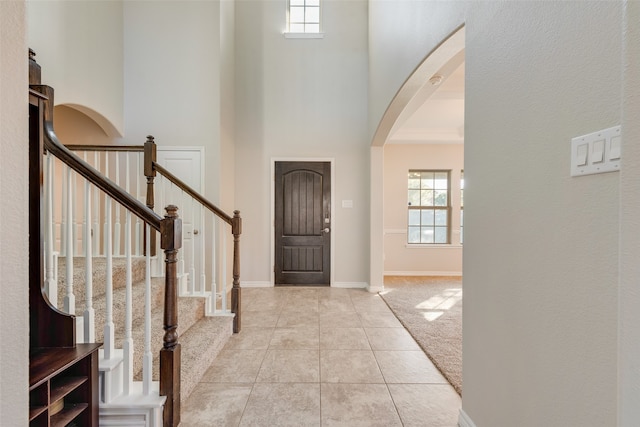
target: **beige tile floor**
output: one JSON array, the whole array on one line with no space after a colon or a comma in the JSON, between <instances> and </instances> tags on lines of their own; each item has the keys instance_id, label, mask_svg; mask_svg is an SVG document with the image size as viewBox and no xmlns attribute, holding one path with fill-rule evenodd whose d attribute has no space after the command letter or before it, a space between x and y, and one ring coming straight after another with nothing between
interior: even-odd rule
<instances>
[{"instance_id":1,"label":"beige tile floor","mask_svg":"<svg viewBox=\"0 0 640 427\"><path fill-rule=\"evenodd\" d=\"M242 290L242 332L231 338L182 408L182 427L225 426L346 426L350 427L397 426L456 427L461 402L460 398L426 356L378 295L359 289L340 289L324 287L275 287Z\"/></svg>"}]
</instances>

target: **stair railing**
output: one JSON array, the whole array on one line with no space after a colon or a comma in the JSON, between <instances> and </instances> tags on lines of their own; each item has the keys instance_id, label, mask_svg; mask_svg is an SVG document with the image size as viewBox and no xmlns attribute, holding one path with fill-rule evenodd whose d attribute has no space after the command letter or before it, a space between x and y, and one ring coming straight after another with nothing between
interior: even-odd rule
<instances>
[{"instance_id":1,"label":"stair railing","mask_svg":"<svg viewBox=\"0 0 640 427\"><path fill-rule=\"evenodd\" d=\"M143 181L144 175L142 170L144 155L144 145L75 145L65 144L66 148L75 153L85 161L141 202L145 202L145 185ZM99 209L94 209L92 217L93 245L92 250L93 256L104 256L104 228L106 224L106 218L101 219ZM116 257L124 256L125 247L121 243L124 237L124 227L121 219L126 210L118 206L114 210L113 239L113 252ZM140 218L136 216L136 223L132 230L134 243L133 247L135 256L141 256L144 250L143 239L144 230ZM61 234L65 236L68 212L65 206L66 193L63 191L61 195L54 195L54 200L62 200L61 215L54 225L61 230ZM94 192L91 202L95 208L99 208L101 203L98 192ZM66 238L57 245L61 253L66 253ZM76 256L80 255L76 248Z\"/></svg>"},{"instance_id":2,"label":"stair railing","mask_svg":"<svg viewBox=\"0 0 640 427\"><path fill-rule=\"evenodd\" d=\"M239 270L240 266L239 251L239 242L241 231L241 220L239 210L232 216L220 209L170 171L157 162L157 148L153 136L148 136L144 145L127 146L89 145L65 145L68 149L75 152L88 162L153 210L158 199L160 207L169 204L182 206L183 237L191 236L183 240L183 249L178 255L177 270L180 296L194 296L207 297L206 315L234 315L234 333L239 332L241 327L241 315ZM65 209L66 204L75 197L72 187L65 191L58 189L50 193L63 193L53 198L62 201L58 217L52 224L52 228L60 231L62 238L55 245L52 255L45 257L54 263L53 273L58 271L55 266L59 253L69 259L68 250L74 251L67 242L73 240L73 236L65 237L72 228L66 225L75 223L71 209ZM105 256L107 216L103 202L93 193L93 256ZM127 228L120 220L120 209L116 209L112 233L114 237L113 250L115 256L120 257L124 248L120 243ZM232 280L230 290L227 278L227 233L217 231L225 226L230 226L233 240ZM140 243L145 233L138 221L132 232L135 237L134 251L136 256L146 252ZM152 255L156 255L157 244L154 231L152 232L150 250ZM152 274L162 274L156 267L163 259L152 259ZM69 186L69 180L63 179L59 187ZM105 211L104 219L100 218L98 209ZM79 251L79 245L75 245L75 254ZM211 214L211 218L205 216L206 211ZM67 270L71 267L67 260Z\"/></svg>"},{"instance_id":3,"label":"stair railing","mask_svg":"<svg viewBox=\"0 0 640 427\"><path fill-rule=\"evenodd\" d=\"M147 206L154 206L154 184L158 173L178 190L178 195L171 191L160 191L162 196L179 198L184 206L192 206L191 215L198 215L195 206L200 207L200 220L201 230L192 229L193 235L209 232L212 237L211 258L210 262L211 272L211 279L210 290L206 290L205 248L204 244L206 240L204 234L200 239L200 247L196 249L194 235L191 239L190 263L188 278L188 283L181 287L182 295L200 295L210 292L212 297L209 309L209 314L225 314L229 312L227 305L227 296L228 292L226 266L226 235L221 233L221 241L222 255L220 260L216 259L215 245L216 219L222 220L222 225L229 225L233 239L233 251L231 301L230 313L234 314L233 327L233 332L238 333L241 329L241 299L240 276L240 236L242 232L242 221L239 210L235 210L233 216L227 214L167 169L157 162L157 148L153 136L148 136L144 146L144 169L147 180ZM213 220L210 228L206 227L207 222L204 216L205 209L213 215ZM196 252L200 253L199 274L196 274L196 269L193 265L196 258ZM216 263L220 264L220 284L216 280ZM191 224L196 223L192 217Z\"/></svg>"},{"instance_id":4,"label":"stair railing","mask_svg":"<svg viewBox=\"0 0 640 427\"><path fill-rule=\"evenodd\" d=\"M127 263L127 334L131 332L131 270L131 215L135 215L145 224L147 253L146 262L146 307L142 393L146 396L160 395L166 397L162 416L165 426L177 426L180 421L180 360L181 350L177 332L178 318L177 307L178 284L176 267L178 251L181 247L182 220L177 216L177 206L169 205L163 218L64 146L58 139L53 128L53 88L40 84L39 78L30 77L30 88L43 95L44 113L42 127L44 139L44 150L47 154L49 164L52 155L70 168L67 172L67 189L72 188L66 200L67 211L71 213L67 225L66 238L71 248L65 252L71 256L65 261L72 263L74 253L73 222L74 201L71 197L74 190L72 183L76 175L85 179L85 218L83 242L86 266L86 282L90 284L92 275L91 266L93 251L91 235L90 190L91 184L107 195L104 206L106 222L104 236L107 271L111 270L113 251L111 247L112 223L112 200L126 209L125 244ZM158 389L152 382L152 371L150 303L151 288L150 267L150 242L151 230L158 232L165 257L163 336L160 354L160 376ZM115 348L113 309L113 287L108 272L105 289L106 309L106 319L104 329L104 359L108 362L117 360L120 350L123 354L125 371L123 380L125 392L130 392L133 387L133 376L131 354L134 349L129 337L125 338L123 351ZM85 342L94 340L93 310L91 304L91 288L87 286L86 297L87 303L83 317L83 338ZM68 310L73 314L75 304L72 284L67 283L65 301ZM45 220L45 231L54 232L50 218ZM71 281L73 276L73 266L67 269L67 281ZM52 214L48 201L44 206L46 214ZM30 68L39 67L31 57ZM40 160L32 160L30 164L38 164ZM108 388L101 376L103 388ZM110 399L108 394L103 399ZM43 172L40 177L42 183Z\"/></svg>"}]
</instances>

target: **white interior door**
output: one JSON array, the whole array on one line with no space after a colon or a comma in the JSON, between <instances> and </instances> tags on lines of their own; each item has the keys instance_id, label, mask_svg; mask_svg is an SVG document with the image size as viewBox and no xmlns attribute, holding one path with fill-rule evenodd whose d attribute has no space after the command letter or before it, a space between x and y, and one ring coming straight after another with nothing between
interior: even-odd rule
<instances>
[{"instance_id":1,"label":"white interior door","mask_svg":"<svg viewBox=\"0 0 640 427\"><path fill-rule=\"evenodd\" d=\"M178 272L181 276L181 285L184 290L204 290L206 285L202 275L205 270L201 228L202 208L188 196L166 180L162 180L162 186L158 189L156 211L164 211L164 207L171 203L179 207L178 214L182 220L183 228L183 240L182 249L178 252L179 256ZM199 193L203 194L204 188L203 163L204 147L157 147L157 162Z\"/></svg>"}]
</instances>

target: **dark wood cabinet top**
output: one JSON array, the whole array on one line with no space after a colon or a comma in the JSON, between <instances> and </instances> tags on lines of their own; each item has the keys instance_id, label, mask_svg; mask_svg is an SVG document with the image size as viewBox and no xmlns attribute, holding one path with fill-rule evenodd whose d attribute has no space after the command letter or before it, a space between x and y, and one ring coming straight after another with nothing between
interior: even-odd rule
<instances>
[{"instance_id":1,"label":"dark wood cabinet top","mask_svg":"<svg viewBox=\"0 0 640 427\"><path fill-rule=\"evenodd\" d=\"M36 348L31 350L29 370L30 376L30 390L38 386L48 379L57 374L98 349L103 344L97 343L91 343L89 344L78 344L74 347Z\"/></svg>"}]
</instances>

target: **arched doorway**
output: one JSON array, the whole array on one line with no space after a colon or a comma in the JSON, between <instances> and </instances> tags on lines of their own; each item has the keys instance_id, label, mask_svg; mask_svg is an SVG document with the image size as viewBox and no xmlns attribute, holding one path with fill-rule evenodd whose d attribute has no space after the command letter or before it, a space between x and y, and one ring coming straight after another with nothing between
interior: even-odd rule
<instances>
[{"instance_id":1,"label":"arched doorway","mask_svg":"<svg viewBox=\"0 0 640 427\"><path fill-rule=\"evenodd\" d=\"M379 291L383 289L384 267L385 256L384 223L385 202L383 193L384 183L384 147L392 137L425 103L438 89L439 84L433 84L437 78L441 78L440 83L444 81L463 65L464 59L465 34L464 27L460 27L431 52L406 80L389 105L379 124L372 141L370 162L371 166L370 231L371 244L370 249L370 291Z\"/></svg>"}]
</instances>

